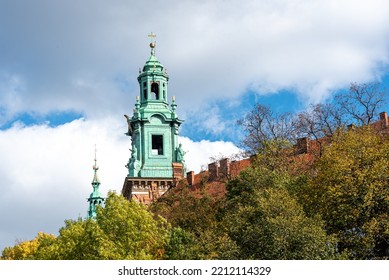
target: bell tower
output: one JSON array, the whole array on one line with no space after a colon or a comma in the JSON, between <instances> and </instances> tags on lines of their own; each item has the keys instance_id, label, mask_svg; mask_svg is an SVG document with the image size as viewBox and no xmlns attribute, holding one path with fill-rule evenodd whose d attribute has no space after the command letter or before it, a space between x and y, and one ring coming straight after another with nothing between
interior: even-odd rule
<instances>
[{"instance_id":1,"label":"bell tower","mask_svg":"<svg viewBox=\"0 0 389 280\"><path fill-rule=\"evenodd\" d=\"M149 204L163 194L168 189L174 185L177 180L182 178L185 173L184 153L181 146L178 142L178 130L183 121L179 119L176 113L176 105L174 96L173 95L170 106L168 102L168 85L169 77L167 71L155 56L155 52L156 44L155 39L156 35L152 33L149 36L151 39L150 47L151 51L150 56L143 68L139 70L139 74L138 79L140 91L136 99L135 106L132 117L125 115L128 125L128 130L126 134L131 137L131 156L126 166L128 170L128 174L125 180L122 193L126 198L138 200L142 203Z\"/></svg>"}]
</instances>

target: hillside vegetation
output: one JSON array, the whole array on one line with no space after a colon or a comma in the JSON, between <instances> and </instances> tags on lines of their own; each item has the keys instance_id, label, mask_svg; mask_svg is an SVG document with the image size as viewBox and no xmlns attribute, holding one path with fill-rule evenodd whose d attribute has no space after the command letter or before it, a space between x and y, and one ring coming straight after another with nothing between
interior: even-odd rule
<instances>
[{"instance_id":1,"label":"hillside vegetation","mask_svg":"<svg viewBox=\"0 0 389 280\"><path fill-rule=\"evenodd\" d=\"M388 259L389 244L389 142L386 136L379 135L368 127L355 130L340 131L334 135L330 145L325 148L321 157L312 165L298 173L287 153L280 152L278 143L269 142L256 157L252 165L235 178L220 184L208 184L196 189L190 188L183 182L148 208L136 202L131 202L114 193L109 194L104 208L99 208L97 219L66 221L58 236L40 233L32 241L25 241L5 249L2 253L2 259L340 259Z\"/></svg>"},{"instance_id":2,"label":"hillside vegetation","mask_svg":"<svg viewBox=\"0 0 389 280\"><path fill-rule=\"evenodd\" d=\"M205 176L198 185L188 186L185 179L148 208L114 193L108 195L105 206L98 209L96 220L67 220L57 236L41 233L33 240L21 242L3 250L1 259L239 259L389 259L389 142L388 123L383 131L380 123L374 123L373 117L383 100L383 93L373 85L352 85L349 93L337 96L335 103L314 105L309 111L293 116L274 117L269 108L258 105L240 123L247 134L244 143L249 151L256 151L250 165L233 178L227 177L224 181L208 182ZM299 135L316 140L316 149L312 155L296 153L293 145ZM345 121L357 120L358 126L346 128Z\"/></svg>"}]
</instances>

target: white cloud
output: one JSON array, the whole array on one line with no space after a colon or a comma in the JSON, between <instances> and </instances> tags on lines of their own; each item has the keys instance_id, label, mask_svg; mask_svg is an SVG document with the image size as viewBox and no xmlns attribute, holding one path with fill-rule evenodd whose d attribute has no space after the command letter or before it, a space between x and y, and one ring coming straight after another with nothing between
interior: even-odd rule
<instances>
[{"instance_id":1,"label":"white cloud","mask_svg":"<svg viewBox=\"0 0 389 280\"><path fill-rule=\"evenodd\" d=\"M128 139L120 132L125 131L125 123L123 127L111 119L107 119L100 122L79 120L54 128L44 125L25 127L19 124L5 131L0 131L0 174L2 181L1 213L7 213L7 215L1 215L0 247L13 244L14 239L31 239L39 230L54 233L62 226L65 219L81 217L85 217L87 206L86 199L92 190L91 183L93 175L92 167L93 163L94 145L97 143L99 171L102 182L102 190L105 194L110 189L120 191L126 172L124 167L129 153L128 148Z\"/></svg>"},{"instance_id":2,"label":"white cloud","mask_svg":"<svg viewBox=\"0 0 389 280\"><path fill-rule=\"evenodd\" d=\"M20 123L7 130L0 131L0 173L2 194L0 198L0 251L3 247L12 245L16 239L31 239L40 231L57 234L57 230L62 226L65 219L75 219L79 216L85 217L87 208L87 198L92 190L91 184L93 173L94 144L97 144L97 156L102 193L106 194L110 190L115 190L120 194L127 171L124 166L127 162L130 155L130 139L123 134L127 128L126 122L110 118L105 118L98 121L81 119L56 127L50 127L46 125L25 126ZM207 163L209 157L218 153L229 154L238 150L232 143L203 141L195 142L185 137L180 137L180 141L187 152L185 156L188 170L200 171L200 166Z\"/></svg>"},{"instance_id":3,"label":"white cloud","mask_svg":"<svg viewBox=\"0 0 389 280\"><path fill-rule=\"evenodd\" d=\"M185 159L187 166L187 171L194 171L197 173L205 166L210 162L209 158L221 155L229 157L240 152L240 149L230 142L201 140L202 141L193 141L187 137L180 137L179 141L183 146L183 150L187 152L185 155Z\"/></svg>"},{"instance_id":4,"label":"white cloud","mask_svg":"<svg viewBox=\"0 0 389 280\"><path fill-rule=\"evenodd\" d=\"M306 0L238 1L142 1L138 2L118 1L73 1L53 2L40 0L21 4L17 1L3 1L0 5L0 26L7 27L1 31L0 75L18 76L24 83L24 89L16 93L23 103L14 107L10 99L2 105L12 112L35 110L42 112L73 109L85 112L87 116L95 114L110 114L128 109L126 104L138 94L136 77L138 67L142 67L148 56L147 35L151 30L157 33L157 56L168 69L171 76L170 93L177 96L181 110L200 108L205 101L214 98L235 98L250 88L266 93L286 89L295 90L306 101L318 101L328 96L331 90L347 86L351 82L360 82L380 78L383 65L388 66L389 40L389 3L384 0L357 1L353 0ZM126 77L125 88L118 84L118 77Z\"/></svg>"}]
</instances>

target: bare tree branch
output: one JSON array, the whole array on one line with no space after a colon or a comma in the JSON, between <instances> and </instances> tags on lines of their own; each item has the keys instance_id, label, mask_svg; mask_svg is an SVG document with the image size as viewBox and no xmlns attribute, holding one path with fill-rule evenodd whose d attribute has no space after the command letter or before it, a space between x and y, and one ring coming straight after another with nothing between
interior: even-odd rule
<instances>
[{"instance_id":1,"label":"bare tree branch","mask_svg":"<svg viewBox=\"0 0 389 280\"><path fill-rule=\"evenodd\" d=\"M351 121L356 121L356 125L369 125L374 119L378 114L381 109L386 102L385 97L385 91L382 89L380 84L375 82L376 83L366 83L362 84L352 83L348 92L339 94L336 95L335 100L348 116Z\"/></svg>"},{"instance_id":2,"label":"bare tree branch","mask_svg":"<svg viewBox=\"0 0 389 280\"><path fill-rule=\"evenodd\" d=\"M237 121L237 124L241 126L246 133L246 137L242 142L243 146L247 149L250 154L254 154L258 152L259 149L263 148L268 141L272 140L276 140L282 143L278 140L293 141L296 137L295 132L294 117L291 113L276 114L271 111L269 107L257 103L254 108L243 118Z\"/></svg>"}]
</instances>

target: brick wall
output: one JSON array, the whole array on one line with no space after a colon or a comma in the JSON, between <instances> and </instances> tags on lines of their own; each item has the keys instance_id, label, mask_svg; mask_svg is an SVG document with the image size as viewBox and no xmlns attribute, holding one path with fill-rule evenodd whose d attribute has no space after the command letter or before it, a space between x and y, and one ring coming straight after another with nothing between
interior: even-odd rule
<instances>
[{"instance_id":1,"label":"brick wall","mask_svg":"<svg viewBox=\"0 0 389 280\"><path fill-rule=\"evenodd\" d=\"M219 167L217 162L215 162L208 164L209 178L210 181L213 181L219 178Z\"/></svg>"},{"instance_id":2,"label":"brick wall","mask_svg":"<svg viewBox=\"0 0 389 280\"><path fill-rule=\"evenodd\" d=\"M219 175L221 179L227 179L230 174L230 159L228 158L227 158L220 160L220 162Z\"/></svg>"},{"instance_id":3,"label":"brick wall","mask_svg":"<svg viewBox=\"0 0 389 280\"><path fill-rule=\"evenodd\" d=\"M187 181L190 186L194 185L195 183L195 176L194 171L189 171L191 172L187 172Z\"/></svg>"}]
</instances>

